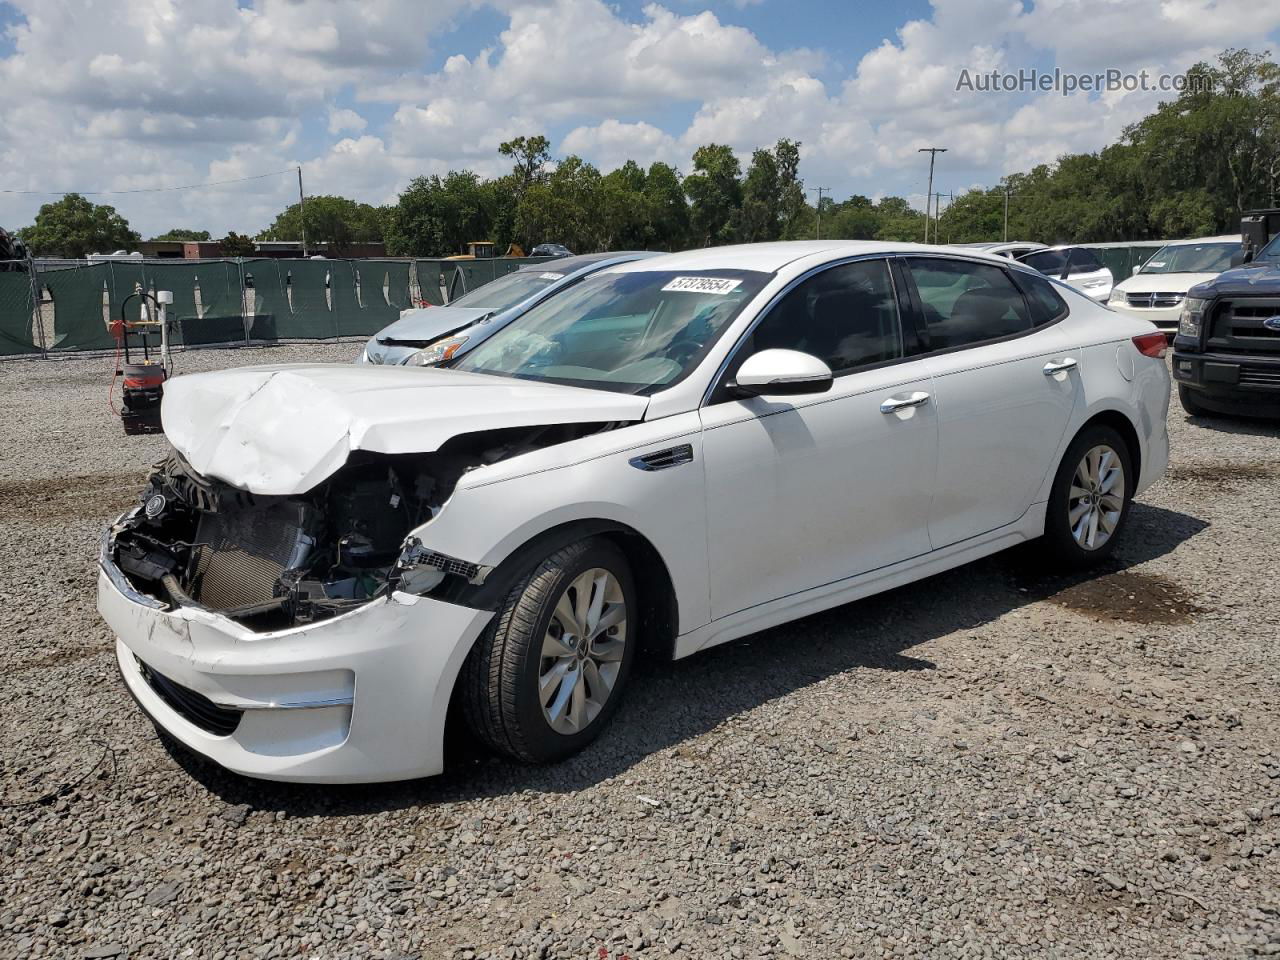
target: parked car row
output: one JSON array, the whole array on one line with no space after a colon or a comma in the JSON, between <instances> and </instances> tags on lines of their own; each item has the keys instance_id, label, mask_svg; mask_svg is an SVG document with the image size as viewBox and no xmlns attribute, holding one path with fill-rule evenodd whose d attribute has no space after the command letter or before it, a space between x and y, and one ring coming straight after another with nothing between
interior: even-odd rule
<instances>
[{"instance_id":1,"label":"parked car row","mask_svg":"<svg viewBox=\"0 0 1280 960\"><path fill-rule=\"evenodd\" d=\"M167 386L162 419L174 451L156 468L139 503L103 535L98 594L126 686L153 721L190 749L251 777L318 782L389 780L441 772L445 717L455 711L493 750L527 761L551 761L586 747L617 709L638 656L676 658L1033 540L1051 561L1076 568L1103 560L1123 536L1133 498L1162 475L1168 458L1166 338L1146 320L1114 312L1068 285L998 253L911 244L820 241L730 246L663 255L614 254L523 269L445 307L410 313L364 346L363 363L249 367L174 378Z\"/></svg>"}]
</instances>

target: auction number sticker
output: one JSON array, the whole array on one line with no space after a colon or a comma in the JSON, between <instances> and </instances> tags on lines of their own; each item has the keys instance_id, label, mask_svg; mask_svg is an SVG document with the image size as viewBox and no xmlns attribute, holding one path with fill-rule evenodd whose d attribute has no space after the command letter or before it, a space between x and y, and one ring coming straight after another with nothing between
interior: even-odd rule
<instances>
[{"instance_id":1,"label":"auction number sticker","mask_svg":"<svg viewBox=\"0 0 1280 960\"><path fill-rule=\"evenodd\" d=\"M704 293L722 295L731 293L737 290L741 283L740 279L690 276L684 276L675 278L663 287L661 291Z\"/></svg>"},{"instance_id":2,"label":"auction number sticker","mask_svg":"<svg viewBox=\"0 0 1280 960\"><path fill-rule=\"evenodd\" d=\"M563 278L564 274L553 272L545 272L540 275L540 279L552 281L558 280Z\"/></svg>"}]
</instances>

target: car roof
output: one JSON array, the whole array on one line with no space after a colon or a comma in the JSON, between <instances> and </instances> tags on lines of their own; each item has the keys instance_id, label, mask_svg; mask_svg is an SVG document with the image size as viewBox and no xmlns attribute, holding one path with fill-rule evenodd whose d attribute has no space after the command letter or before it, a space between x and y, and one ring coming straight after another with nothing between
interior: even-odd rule
<instances>
[{"instance_id":1,"label":"car roof","mask_svg":"<svg viewBox=\"0 0 1280 960\"><path fill-rule=\"evenodd\" d=\"M996 242L975 242L956 244L951 245L969 249L978 249L987 250L1004 247L1026 247L1039 249L1046 248L1045 244L1035 241L1000 241Z\"/></svg>"},{"instance_id":2,"label":"car roof","mask_svg":"<svg viewBox=\"0 0 1280 960\"><path fill-rule=\"evenodd\" d=\"M825 254L829 259L877 254L928 254L947 253L988 260L1008 266L1009 260L969 248L888 241L813 240L809 241L782 241L709 247L662 255L639 263L630 263L617 267L618 271L730 269L775 272L796 261Z\"/></svg>"},{"instance_id":3,"label":"car roof","mask_svg":"<svg viewBox=\"0 0 1280 960\"><path fill-rule=\"evenodd\" d=\"M612 262L624 262L660 255L654 252L642 251L612 251L558 258L543 263L526 265L519 268L520 272L546 272L551 271L568 275L590 267Z\"/></svg>"},{"instance_id":4,"label":"car roof","mask_svg":"<svg viewBox=\"0 0 1280 960\"><path fill-rule=\"evenodd\" d=\"M1238 234L1230 234L1228 235L1222 235L1169 241L1165 246L1172 246L1193 245L1209 243L1231 243L1242 244L1242 236Z\"/></svg>"}]
</instances>

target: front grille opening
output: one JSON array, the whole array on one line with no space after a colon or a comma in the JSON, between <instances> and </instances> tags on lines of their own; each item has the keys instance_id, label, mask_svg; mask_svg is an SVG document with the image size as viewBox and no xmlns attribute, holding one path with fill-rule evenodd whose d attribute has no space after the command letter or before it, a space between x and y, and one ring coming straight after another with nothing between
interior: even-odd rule
<instances>
[{"instance_id":1,"label":"front grille opening","mask_svg":"<svg viewBox=\"0 0 1280 960\"><path fill-rule=\"evenodd\" d=\"M171 680L141 661L137 660L140 671L151 689L172 709L189 722L208 733L219 736L228 736L236 730L244 712L221 707L202 695Z\"/></svg>"}]
</instances>

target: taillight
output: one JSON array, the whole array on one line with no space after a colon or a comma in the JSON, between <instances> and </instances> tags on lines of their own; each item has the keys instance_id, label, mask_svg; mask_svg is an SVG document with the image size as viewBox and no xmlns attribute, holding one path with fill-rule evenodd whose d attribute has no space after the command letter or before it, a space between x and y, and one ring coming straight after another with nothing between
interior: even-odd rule
<instances>
[{"instance_id":1,"label":"taillight","mask_svg":"<svg viewBox=\"0 0 1280 960\"><path fill-rule=\"evenodd\" d=\"M1161 332L1156 332L1133 337L1132 341L1139 352L1146 356L1161 359L1166 355L1168 344L1165 334Z\"/></svg>"}]
</instances>

